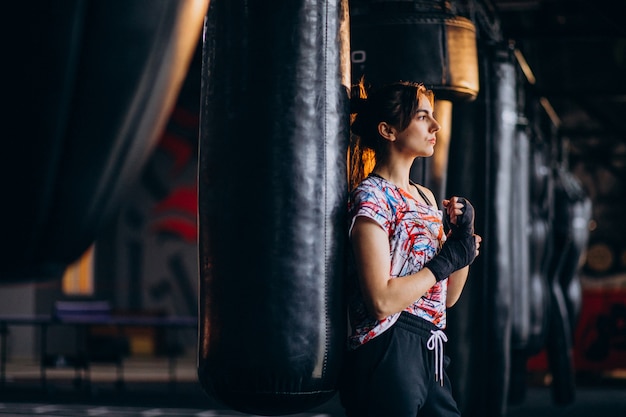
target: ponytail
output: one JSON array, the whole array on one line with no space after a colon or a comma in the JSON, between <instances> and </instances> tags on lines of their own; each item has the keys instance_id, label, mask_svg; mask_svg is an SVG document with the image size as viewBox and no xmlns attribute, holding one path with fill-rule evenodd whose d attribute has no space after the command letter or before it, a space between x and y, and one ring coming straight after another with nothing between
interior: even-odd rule
<instances>
[{"instance_id":1,"label":"ponytail","mask_svg":"<svg viewBox=\"0 0 626 417\"><path fill-rule=\"evenodd\" d=\"M370 174L376 164L375 152L369 147L363 145L362 135L368 130L366 124L372 119L368 113L368 100L363 77L358 84L352 86L350 97L351 129L351 135L347 158L348 174L348 181L349 189L352 190L364 179Z\"/></svg>"}]
</instances>

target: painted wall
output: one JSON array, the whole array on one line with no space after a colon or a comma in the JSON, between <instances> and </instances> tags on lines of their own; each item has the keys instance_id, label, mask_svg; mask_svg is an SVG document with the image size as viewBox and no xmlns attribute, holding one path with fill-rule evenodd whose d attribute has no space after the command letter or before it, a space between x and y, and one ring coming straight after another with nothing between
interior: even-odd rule
<instances>
[{"instance_id":1,"label":"painted wall","mask_svg":"<svg viewBox=\"0 0 626 417\"><path fill-rule=\"evenodd\" d=\"M197 53L166 128L137 183L132 186L117 217L98 239L96 245L96 297L110 300L115 310L138 314L196 315L198 291L197 236L196 222L197 210L197 158L200 88L200 57ZM196 338L195 329L182 331L181 339L186 346L195 348Z\"/></svg>"}]
</instances>

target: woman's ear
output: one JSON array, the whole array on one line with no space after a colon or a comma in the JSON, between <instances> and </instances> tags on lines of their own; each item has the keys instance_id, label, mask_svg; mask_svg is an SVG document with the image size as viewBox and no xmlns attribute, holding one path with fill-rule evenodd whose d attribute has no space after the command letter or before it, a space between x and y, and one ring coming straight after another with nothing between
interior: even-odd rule
<instances>
[{"instance_id":1,"label":"woman's ear","mask_svg":"<svg viewBox=\"0 0 626 417\"><path fill-rule=\"evenodd\" d=\"M378 125L378 131L381 136L385 139L389 140L390 141L395 141L396 138L395 133L395 129L391 125L386 122L380 122Z\"/></svg>"}]
</instances>

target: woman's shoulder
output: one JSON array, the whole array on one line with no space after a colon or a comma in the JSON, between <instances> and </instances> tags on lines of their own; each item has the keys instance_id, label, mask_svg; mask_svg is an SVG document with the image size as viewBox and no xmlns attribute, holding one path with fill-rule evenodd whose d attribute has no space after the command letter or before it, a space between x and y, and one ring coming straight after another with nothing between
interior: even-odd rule
<instances>
[{"instance_id":1,"label":"woman's shoulder","mask_svg":"<svg viewBox=\"0 0 626 417\"><path fill-rule=\"evenodd\" d=\"M387 208L394 203L395 199L389 189L388 184L375 177L370 176L364 179L352 192L350 197L353 207L365 204L369 205L370 204Z\"/></svg>"},{"instance_id":2,"label":"woman's shoulder","mask_svg":"<svg viewBox=\"0 0 626 417\"><path fill-rule=\"evenodd\" d=\"M364 198L368 196L371 198L379 198L383 197L387 194L387 190L388 186L385 182L377 178L372 176L368 176L356 187L354 189L351 193L354 199Z\"/></svg>"},{"instance_id":3,"label":"woman's shoulder","mask_svg":"<svg viewBox=\"0 0 626 417\"><path fill-rule=\"evenodd\" d=\"M367 177L352 191L348 206L351 218L353 222L358 217L363 216L371 219L381 226L384 230L388 230L390 220L393 216L395 211L395 205L393 197L389 193L386 184L380 182L377 178Z\"/></svg>"}]
</instances>

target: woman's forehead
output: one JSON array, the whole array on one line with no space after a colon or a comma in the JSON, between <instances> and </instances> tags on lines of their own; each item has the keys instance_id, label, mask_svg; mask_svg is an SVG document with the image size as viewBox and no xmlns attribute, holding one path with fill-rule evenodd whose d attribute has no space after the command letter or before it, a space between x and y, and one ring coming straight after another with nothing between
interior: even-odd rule
<instances>
[{"instance_id":1,"label":"woman's forehead","mask_svg":"<svg viewBox=\"0 0 626 417\"><path fill-rule=\"evenodd\" d=\"M420 92L418 99L418 109L421 110L427 110L431 111L433 110L433 106L430 97L425 94L421 93Z\"/></svg>"}]
</instances>

